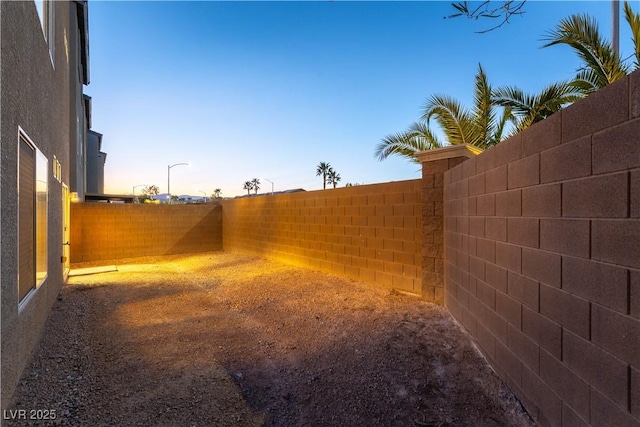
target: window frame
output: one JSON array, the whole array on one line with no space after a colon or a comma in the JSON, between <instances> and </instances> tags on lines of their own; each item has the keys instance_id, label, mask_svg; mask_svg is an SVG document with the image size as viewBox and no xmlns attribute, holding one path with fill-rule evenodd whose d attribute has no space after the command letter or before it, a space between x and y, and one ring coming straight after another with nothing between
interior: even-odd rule
<instances>
[{"instance_id":1,"label":"window frame","mask_svg":"<svg viewBox=\"0 0 640 427\"><path fill-rule=\"evenodd\" d=\"M55 0L34 0L35 7L40 21L44 39L48 46L50 59L53 67L55 68Z\"/></svg>"},{"instance_id":2,"label":"window frame","mask_svg":"<svg viewBox=\"0 0 640 427\"><path fill-rule=\"evenodd\" d=\"M33 150L34 164L33 191L34 203L33 218L29 219L33 222L33 242L34 246L32 254L35 281L24 296L20 299L20 280L19 275L21 262L20 237L20 222L26 220L18 215L17 222L17 232L16 241L18 250L16 280L18 294L18 309L22 309L31 299L34 294L46 281L48 277L48 268L49 256L48 252L49 234L49 160L23 129L19 125L18 130L18 147L23 142ZM17 177L16 186L19 206L20 200L20 175L20 149L17 149ZM43 223L39 223L38 219L41 214ZM44 270L39 271L39 266L44 266ZM43 197L37 193L44 193ZM37 186L40 181L40 187Z\"/></svg>"}]
</instances>

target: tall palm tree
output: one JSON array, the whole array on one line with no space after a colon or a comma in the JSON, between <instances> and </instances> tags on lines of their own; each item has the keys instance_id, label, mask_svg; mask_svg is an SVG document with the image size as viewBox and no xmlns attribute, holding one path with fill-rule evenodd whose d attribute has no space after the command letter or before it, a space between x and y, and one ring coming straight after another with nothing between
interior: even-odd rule
<instances>
[{"instance_id":1,"label":"tall palm tree","mask_svg":"<svg viewBox=\"0 0 640 427\"><path fill-rule=\"evenodd\" d=\"M322 176L323 180L323 189L326 189L327 177L327 175L331 169L330 163L326 162L320 162L316 170L316 176Z\"/></svg>"},{"instance_id":2,"label":"tall palm tree","mask_svg":"<svg viewBox=\"0 0 640 427\"><path fill-rule=\"evenodd\" d=\"M248 194L249 196L250 194L250 190L254 189L253 188L253 184L252 181L245 181L243 188L247 190Z\"/></svg>"},{"instance_id":3,"label":"tall palm tree","mask_svg":"<svg viewBox=\"0 0 640 427\"><path fill-rule=\"evenodd\" d=\"M597 21L592 17L586 14L573 15L560 21L554 30L548 32L543 40L548 42L542 47L548 47L561 44L569 45L583 63L583 67L579 69L572 84L586 94L593 92L625 76L631 71L638 68L638 62L640 62L640 15L634 14L629 4L625 1L625 18L630 26L635 47L634 55L636 59L634 66L630 66L624 63L619 53L615 52L611 42L605 40L600 33Z\"/></svg>"},{"instance_id":4,"label":"tall palm tree","mask_svg":"<svg viewBox=\"0 0 640 427\"><path fill-rule=\"evenodd\" d=\"M510 109L517 118L512 134L519 132L527 128L533 124L546 118L559 110L564 106L583 98L583 93L570 83L566 82L558 82L550 85L545 88L538 94L526 94L520 89L514 86L502 87L493 91L493 103Z\"/></svg>"},{"instance_id":5,"label":"tall palm tree","mask_svg":"<svg viewBox=\"0 0 640 427\"><path fill-rule=\"evenodd\" d=\"M254 194L258 195L257 194L257 193L260 188L260 180L257 178L253 178L251 182L251 184L255 192Z\"/></svg>"},{"instance_id":6,"label":"tall palm tree","mask_svg":"<svg viewBox=\"0 0 640 427\"><path fill-rule=\"evenodd\" d=\"M445 95L432 95L427 99L421 121L415 123L406 131L385 137L376 148L375 154L378 160L384 160L390 155L395 154L417 163L416 154L421 151L450 145L463 144L470 144L484 149L499 143L503 138L506 125L514 120L513 115L510 108L504 108L500 112L492 100L492 90L481 64L475 77L474 98L474 104L470 110L465 107L457 100ZM440 141L431 127L432 119L438 124L445 136L445 141Z\"/></svg>"},{"instance_id":7,"label":"tall palm tree","mask_svg":"<svg viewBox=\"0 0 640 427\"><path fill-rule=\"evenodd\" d=\"M216 188L213 193L213 198L217 199L221 198L221 196L222 190L220 188Z\"/></svg>"},{"instance_id":8,"label":"tall palm tree","mask_svg":"<svg viewBox=\"0 0 640 427\"><path fill-rule=\"evenodd\" d=\"M331 168L328 173L327 176L327 183L332 184L334 189L336 187L338 183L341 179L340 175L334 170Z\"/></svg>"}]
</instances>

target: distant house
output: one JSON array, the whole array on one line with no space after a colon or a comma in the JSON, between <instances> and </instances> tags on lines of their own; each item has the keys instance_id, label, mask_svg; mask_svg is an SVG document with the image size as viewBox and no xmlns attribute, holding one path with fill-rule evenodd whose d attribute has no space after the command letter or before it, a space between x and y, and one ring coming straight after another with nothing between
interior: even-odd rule
<instances>
[{"instance_id":1,"label":"distant house","mask_svg":"<svg viewBox=\"0 0 640 427\"><path fill-rule=\"evenodd\" d=\"M31 1L0 1L0 36L2 43L0 58L0 98L2 102L2 113L0 118L1 224L0 228L1 302L1 404L3 410L7 407L22 372L42 332L46 319L66 277L69 267L69 215L70 192L84 192L87 143L87 101L83 94L83 85L89 84L88 2L84 1L35 0Z\"/></svg>"},{"instance_id":2,"label":"distant house","mask_svg":"<svg viewBox=\"0 0 640 427\"><path fill-rule=\"evenodd\" d=\"M101 151L103 134L97 132L92 129L92 98L84 93L83 97L85 116L83 121L77 125L79 138L78 142L74 151L76 156L75 168L75 175L72 180L71 191L77 194L80 200L88 201L91 199L104 194L104 167L106 160L107 154Z\"/></svg>"},{"instance_id":3,"label":"distant house","mask_svg":"<svg viewBox=\"0 0 640 427\"><path fill-rule=\"evenodd\" d=\"M95 194L104 194L104 167L106 160L107 154L101 151L103 134L90 130L87 133L86 167L86 193Z\"/></svg>"}]
</instances>

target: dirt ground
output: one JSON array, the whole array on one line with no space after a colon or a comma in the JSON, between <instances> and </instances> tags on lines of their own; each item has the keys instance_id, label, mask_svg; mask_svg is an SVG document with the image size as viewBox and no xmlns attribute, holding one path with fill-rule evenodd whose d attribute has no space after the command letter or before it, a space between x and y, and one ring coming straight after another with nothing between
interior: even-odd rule
<instances>
[{"instance_id":1,"label":"dirt ground","mask_svg":"<svg viewBox=\"0 0 640 427\"><path fill-rule=\"evenodd\" d=\"M117 265L118 271L70 278L54 307L41 342L23 376L13 400L12 409L45 409L54 411L57 419L32 425L112 426L529 426L534 425L510 391L489 368L464 333L443 308L391 290L244 255L217 253L131 260ZM31 425L23 421L6 421L4 425Z\"/></svg>"}]
</instances>

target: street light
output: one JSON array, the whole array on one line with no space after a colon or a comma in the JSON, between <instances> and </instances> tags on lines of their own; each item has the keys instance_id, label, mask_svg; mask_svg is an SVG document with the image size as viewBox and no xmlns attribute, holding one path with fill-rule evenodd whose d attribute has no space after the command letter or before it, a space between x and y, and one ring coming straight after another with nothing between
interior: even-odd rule
<instances>
[{"instance_id":1,"label":"street light","mask_svg":"<svg viewBox=\"0 0 640 427\"><path fill-rule=\"evenodd\" d=\"M204 195L204 201L206 204L207 200L207 193L201 190L197 191L201 193Z\"/></svg>"},{"instance_id":2,"label":"street light","mask_svg":"<svg viewBox=\"0 0 640 427\"><path fill-rule=\"evenodd\" d=\"M168 178L167 193L170 199L171 194L170 189L170 172L173 167L182 165L187 166L189 166L189 163L175 163L177 164L169 165L168 166Z\"/></svg>"},{"instance_id":3,"label":"street light","mask_svg":"<svg viewBox=\"0 0 640 427\"><path fill-rule=\"evenodd\" d=\"M620 8L620 4L619 0L611 0L612 25L612 47L615 54L619 56L619 24Z\"/></svg>"},{"instance_id":4,"label":"street light","mask_svg":"<svg viewBox=\"0 0 640 427\"><path fill-rule=\"evenodd\" d=\"M137 203L138 203L138 200L135 194L135 189L138 187L144 187L148 185L146 184L141 184L139 185L134 185L132 189L132 193L134 197L134 202Z\"/></svg>"},{"instance_id":5,"label":"street light","mask_svg":"<svg viewBox=\"0 0 640 427\"><path fill-rule=\"evenodd\" d=\"M272 189L271 193L273 196L274 190L274 185L273 181L272 181L268 179L263 177L262 179L271 183Z\"/></svg>"},{"instance_id":6,"label":"street light","mask_svg":"<svg viewBox=\"0 0 640 427\"><path fill-rule=\"evenodd\" d=\"M132 191L132 193L135 197L135 189L139 187L144 187L148 185L146 184L142 184L138 185L134 185Z\"/></svg>"}]
</instances>

